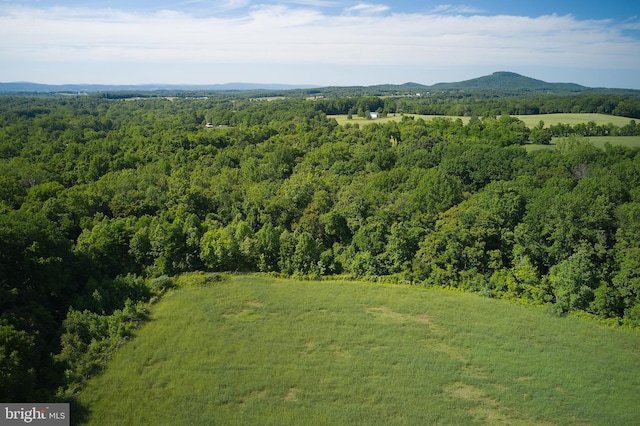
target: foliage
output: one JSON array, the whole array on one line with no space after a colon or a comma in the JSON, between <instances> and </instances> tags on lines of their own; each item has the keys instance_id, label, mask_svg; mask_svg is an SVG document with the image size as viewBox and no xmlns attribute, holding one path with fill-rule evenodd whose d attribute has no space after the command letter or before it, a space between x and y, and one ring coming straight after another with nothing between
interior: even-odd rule
<instances>
[{"instance_id":1,"label":"foliage","mask_svg":"<svg viewBox=\"0 0 640 426\"><path fill-rule=\"evenodd\" d=\"M638 284L640 149L609 145L599 150L588 141L588 136L640 135L635 120L623 126L583 123L528 126L512 114L583 111L638 116L637 95L621 93L576 93L563 95L472 93L449 91L415 96L415 86L399 95L349 97L343 92L308 101L302 93L264 102L246 95L230 94L196 98L155 96L125 100L106 96L0 97L0 303L2 399L26 401L54 394L60 388L73 392L92 373L144 315L144 305L178 284L173 275L201 271L255 271L317 278L333 274L454 287L539 304L554 303L558 312L582 311L625 324L640 325L640 288ZM329 114L366 115L366 111L400 115L399 120L339 125ZM529 142L548 143L550 137L559 138L556 151L526 152ZM468 115L468 120L439 117L428 120L406 116L413 113Z\"/></svg>"},{"instance_id":2,"label":"foliage","mask_svg":"<svg viewBox=\"0 0 640 426\"><path fill-rule=\"evenodd\" d=\"M67 368L65 372L66 380L66 385L59 390L60 395L67 397L73 395L86 380L91 376L102 370L107 360L121 343L123 339L129 337L132 330L145 318L147 311L142 303L135 304L128 299L123 309L114 311L111 315L101 315L88 310L81 311L70 309L62 325L61 346L61 352L56 356L57 360L66 364Z\"/></svg>"}]
</instances>

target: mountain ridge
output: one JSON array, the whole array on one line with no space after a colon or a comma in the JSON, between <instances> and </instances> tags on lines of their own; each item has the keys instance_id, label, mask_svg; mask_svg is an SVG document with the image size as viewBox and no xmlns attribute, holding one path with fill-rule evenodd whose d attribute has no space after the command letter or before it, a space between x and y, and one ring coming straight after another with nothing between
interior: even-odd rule
<instances>
[{"instance_id":1,"label":"mountain ridge","mask_svg":"<svg viewBox=\"0 0 640 426\"><path fill-rule=\"evenodd\" d=\"M90 84L70 84L54 85L26 82L0 82L0 93L41 93L46 94L65 93L136 92L224 92L269 91L314 90L320 92L327 89L366 89L381 90L386 92L401 91L405 92L414 91L497 91L507 93L547 92L623 91L638 92L634 89L616 88L595 88L572 83L552 83L507 71L497 71L492 74L458 82L444 82L428 85L412 82L408 82L401 84L382 84L366 86L329 86L254 83L194 84L150 84L128 85Z\"/></svg>"},{"instance_id":2,"label":"mountain ridge","mask_svg":"<svg viewBox=\"0 0 640 426\"><path fill-rule=\"evenodd\" d=\"M503 71L498 71L486 76L479 77L459 82L447 83L437 83L431 86L432 89L451 90L474 90L503 89L507 90L512 89L529 90L533 91L562 90L579 91L591 88L574 83L551 83L518 74L513 72Z\"/></svg>"},{"instance_id":3,"label":"mountain ridge","mask_svg":"<svg viewBox=\"0 0 640 426\"><path fill-rule=\"evenodd\" d=\"M286 90L307 89L319 87L314 85L274 84L268 83L250 83L234 82L219 84L128 84L121 85L115 84L45 84L30 82L0 82L0 92L56 93L73 92L87 92L91 93L108 92L139 91L148 92L171 91L239 91L262 90Z\"/></svg>"}]
</instances>

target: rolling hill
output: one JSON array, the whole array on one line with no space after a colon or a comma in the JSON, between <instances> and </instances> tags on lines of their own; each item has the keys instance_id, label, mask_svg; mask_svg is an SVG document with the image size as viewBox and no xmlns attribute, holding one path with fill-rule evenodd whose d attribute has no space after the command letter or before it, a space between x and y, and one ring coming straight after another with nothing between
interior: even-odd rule
<instances>
[{"instance_id":1,"label":"rolling hill","mask_svg":"<svg viewBox=\"0 0 640 426\"><path fill-rule=\"evenodd\" d=\"M80 92L87 93L131 91L138 92L157 92L204 91L213 92L224 91L277 90L279 91L312 88L318 86L308 85L271 84L251 83L245 83L239 82L235 83L215 84L200 85L194 84L152 84L130 85L86 84L69 84L57 85L43 84L28 82L14 82L0 83L0 93L59 93Z\"/></svg>"},{"instance_id":2,"label":"rolling hill","mask_svg":"<svg viewBox=\"0 0 640 426\"><path fill-rule=\"evenodd\" d=\"M539 92L545 92L564 93L569 92L610 91L639 92L634 90L618 89L592 88L573 83L551 83L507 71L499 71L489 75L458 82L448 82L438 83L431 86L413 82L409 82L402 84L384 84L369 86L346 86L324 87L313 85L266 84L256 83L233 83L200 85L158 84L124 85L76 84L54 85L42 84L27 82L18 82L0 83L0 93L60 93L79 92L86 93L131 91L132 92L175 92L188 91L192 92L203 91L211 92L228 91L251 91L264 90L285 92L290 91L301 90L306 93L312 93L323 94L348 91L365 92L372 94L412 93L434 91L493 91L505 94Z\"/></svg>"},{"instance_id":3,"label":"rolling hill","mask_svg":"<svg viewBox=\"0 0 640 426\"><path fill-rule=\"evenodd\" d=\"M430 86L431 89L442 90L508 90L531 91L583 91L590 88L573 83L550 83L511 72L500 71L490 75L454 83L440 83Z\"/></svg>"}]
</instances>

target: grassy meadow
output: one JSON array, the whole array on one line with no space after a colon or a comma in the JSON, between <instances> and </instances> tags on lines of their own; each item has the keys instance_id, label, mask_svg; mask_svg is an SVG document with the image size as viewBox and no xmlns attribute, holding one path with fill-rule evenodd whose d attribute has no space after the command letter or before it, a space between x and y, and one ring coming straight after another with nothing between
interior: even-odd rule
<instances>
[{"instance_id":1,"label":"grassy meadow","mask_svg":"<svg viewBox=\"0 0 640 426\"><path fill-rule=\"evenodd\" d=\"M593 145L600 148L604 148L606 144L626 146L631 147L640 147L640 136L592 136L587 138ZM522 146L529 152L545 149L555 149L555 142L558 138L554 138L551 144L547 145L535 144L529 144Z\"/></svg>"},{"instance_id":2,"label":"grassy meadow","mask_svg":"<svg viewBox=\"0 0 640 426\"><path fill-rule=\"evenodd\" d=\"M606 125L611 123L619 127L629 124L631 118L603 114L591 113L558 113L556 114L524 115L517 115L515 116L524 122L530 128L538 125L541 120L545 123L545 127L560 124L567 124L573 126L582 123L594 122L598 125Z\"/></svg>"},{"instance_id":3,"label":"grassy meadow","mask_svg":"<svg viewBox=\"0 0 640 426\"><path fill-rule=\"evenodd\" d=\"M545 123L545 127L562 123L572 125L594 121L598 125L605 125L611 123L620 127L629 124L631 118L592 113L560 113L558 114L520 115L515 116L524 122L530 128L538 125L541 120ZM391 121L398 121L402 119L403 115L399 114L391 114L385 118L371 119L367 119L353 115L350 121L347 115L335 115L330 117L335 118L339 124L343 125L348 123L355 124L369 124L378 123L382 124ZM406 114L404 115L429 120L436 117L445 117L454 120L460 118L465 125L469 122L470 117L447 116Z\"/></svg>"},{"instance_id":4,"label":"grassy meadow","mask_svg":"<svg viewBox=\"0 0 640 426\"><path fill-rule=\"evenodd\" d=\"M97 425L304 424L315 425L472 424L545 425L623 425L640 423L640 333L608 328L577 318L553 317L544 309L507 303L470 294L429 289L335 281L300 281L245 275L203 285L183 286L169 293L152 308L150 319L110 360L104 373L90 380L78 399L85 412L84 423Z\"/></svg>"},{"instance_id":5,"label":"grassy meadow","mask_svg":"<svg viewBox=\"0 0 640 426\"><path fill-rule=\"evenodd\" d=\"M562 123L572 125L593 121L598 125L605 125L611 123L617 126L621 127L630 123L631 118L592 113L561 113L557 114L525 115L520 115L514 116L521 120L530 128L537 126L542 119L546 127ZM600 136L588 138L597 147L604 148L605 144L620 145L632 147L640 147L640 136ZM392 114L387 117L375 119L368 119L352 115L352 119L348 119L346 115L338 115L332 116L340 125L344 125L348 123L363 125L377 123L382 124L392 121L397 121L401 120L403 116L399 114ZM408 116L428 120L438 117L442 117L449 118L453 120L460 118L464 124L468 124L470 117L423 115L405 114ZM555 149L555 145L553 141L550 145L528 144L523 146L527 151L531 152L543 149Z\"/></svg>"},{"instance_id":6,"label":"grassy meadow","mask_svg":"<svg viewBox=\"0 0 640 426\"><path fill-rule=\"evenodd\" d=\"M421 118L425 120L429 120L438 117L442 117L449 118L453 120L460 118L465 125L469 122L471 117L448 116L432 115L408 114L400 115L402 114L390 114L386 117L382 117L375 119L371 119L360 117L356 115L352 115L352 119L348 119L348 115L330 115L329 118L334 118L340 125L351 124L357 124L362 125L378 123L379 124L383 124L392 121L400 121L405 116L417 119Z\"/></svg>"}]
</instances>

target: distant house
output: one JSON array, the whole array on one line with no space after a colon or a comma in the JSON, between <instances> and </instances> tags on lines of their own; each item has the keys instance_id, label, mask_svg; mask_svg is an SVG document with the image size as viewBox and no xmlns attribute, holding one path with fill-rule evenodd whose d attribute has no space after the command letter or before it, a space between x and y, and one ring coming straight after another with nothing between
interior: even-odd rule
<instances>
[{"instance_id":1,"label":"distant house","mask_svg":"<svg viewBox=\"0 0 640 426\"><path fill-rule=\"evenodd\" d=\"M378 113L376 112L370 112L370 118L373 119L377 119L378 117Z\"/></svg>"}]
</instances>

